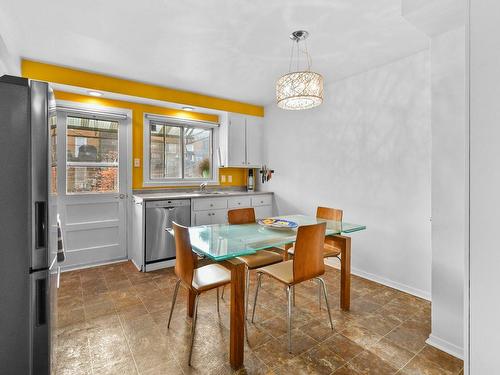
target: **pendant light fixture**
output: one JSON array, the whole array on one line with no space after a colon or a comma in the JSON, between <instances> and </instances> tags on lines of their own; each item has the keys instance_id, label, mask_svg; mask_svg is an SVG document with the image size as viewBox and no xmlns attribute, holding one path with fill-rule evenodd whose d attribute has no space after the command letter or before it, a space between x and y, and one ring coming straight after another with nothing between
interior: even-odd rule
<instances>
[{"instance_id":1,"label":"pendant light fixture","mask_svg":"<svg viewBox=\"0 0 500 375\"><path fill-rule=\"evenodd\" d=\"M292 33L290 36L292 43L289 67L289 72L279 78L276 84L276 98L278 107L288 110L300 110L312 108L321 104L323 100L323 77L319 74L311 71L311 58L308 52L306 40L309 35L308 31L299 30ZM302 53L305 54L306 62L306 67L301 70L300 63L300 57ZM293 64L295 49L296 51L296 65ZM301 41L305 46L301 50ZM291 70L296 67L295 71Z\"/></svg>"}]
</instances>

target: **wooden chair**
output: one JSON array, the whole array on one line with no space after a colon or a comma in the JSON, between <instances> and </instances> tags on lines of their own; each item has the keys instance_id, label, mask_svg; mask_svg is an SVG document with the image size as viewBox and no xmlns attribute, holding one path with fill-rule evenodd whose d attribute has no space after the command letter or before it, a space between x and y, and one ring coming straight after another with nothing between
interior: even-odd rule
<instances>
[{"instance_id":1,"label":"wooden chair","mask_svg":"<svg viewBox=\"0 0 500 375\"><path fill-rule=\"evenodd\" d=\"M324 274L325 270L323 252L326 223L298 227L294 258L288 261L257 269L258 277L252 316L252 323L254 320L255 312L261 277L265 274L286 285L288 304L287 316L288 320L288 351L291 352L292 296L296 284L309 280L314 279L321 283L329 316L331 328L333 331L333 326L330 309L327 296L326 285L320 276Z\"/></svg>"},{"instance_id":2,"label":"wooden chair","mask_svg":"<svg viewBox=\"0 0 500 375\"><path fill-rule=\"evenodd\" d=\"M317 207L316 218L322 219L342 222L343 216L343 210L334 208L322 207ZM340 255L341 251L331 240L325 239L323 250L323 254L324 258L337 257L340 261ZM321 283L318 286L318 299L319 307L321 310ZM292 247L287 251L292 257L294 254L294 247Z\"/></svg>"},{"instance_id":3,"label":"wooden chair","mask_svg":"<svg viewBox=\"0 0 500 375\"><path fill-rule=\"evenodd\" d=\"M249 298L248 298L250 278L250 270L254 270L266 266L278 263L283 261L283 256L272 251L264 250L260 250L255 254L243 256L236 258L245 263L246 271L245 307L245 322L247 318L248 304ZM237 225L255 223L256 220L254 208L243 208L239 209L228 210L228 222L232 225Z\"/></svg>"},{"instance_id":4,"label":"wooden chair","mask_svg":"<svg viewBox=\"0 0 500 375\"><path fill-rule=\"evenodd\" d=\"M178 279L176 283L167 327L169 328L180 284L195 294L194 311L191 332L191 339L188 365L191 365L191 361L195 332L199 297L203 293L217 288L217 311L219 311L219 297L218 288L231 282L230 272L224 267L218 264L212 264L197 268L195 266L197 263L197 256L192 250L189 235L188 228L173 222L174 235L176 247L176 254L175 273Z\"/></svg>"}]
</instances>

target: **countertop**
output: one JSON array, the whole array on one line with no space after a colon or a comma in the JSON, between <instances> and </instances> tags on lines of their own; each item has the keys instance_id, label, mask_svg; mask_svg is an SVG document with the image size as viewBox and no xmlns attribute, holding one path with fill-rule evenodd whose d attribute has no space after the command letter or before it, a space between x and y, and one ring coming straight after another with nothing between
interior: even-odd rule
<instances>
[{"instance_id":1,"label":"countertop","mask_svg":"<svg viewBox=\"0 0 500 375\"><path fill-rule=\"evenodd\" d=\"M217 193L209 193L187 192L175 192L167 193L169 192L153 193L145 193L133 194L134 200L137 202L157 200L170 199L180 199L203 198L213 198L222 197L241 196L252 195L273 194L273 192L269 192L255 191L251 192L243 191L222 191Z\"/></svg>"}]
</instances>

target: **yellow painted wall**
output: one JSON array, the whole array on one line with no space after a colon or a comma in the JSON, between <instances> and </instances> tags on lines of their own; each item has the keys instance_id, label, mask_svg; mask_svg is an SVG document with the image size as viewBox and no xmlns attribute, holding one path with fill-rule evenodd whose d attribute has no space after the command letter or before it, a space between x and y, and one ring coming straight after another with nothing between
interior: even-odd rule
<instances>
[{"instance_id":1,"label":"yellow painted wall","mask_svg":"<svg viewBox=\"0 0 500 375\"><path fill-rule=\"evenodd\" d=\"M190 119L215 122L218 122L218 116L214 115L194 112L188 112L180 110L124 101L93 97L59 91L55 92L56 99L103 106L122 108L132 110L132 159L139 158L141 162L139 167L133 167L133 174L132 189L158 189L167 188L170 186L154 187L143 187L143 125L144 113L148 113ZM220 184L226 186L246 186L246 178L245 169L241 168L220 168L220 179L224 174L226 177L226 182ZM232 176L232 183L227 182L229 174Z\"/></svg>"},{"instance_id":2,"label":"yellow painted wall","mask_svg":"<svg viewBox=\"0 0 500 375\"><path fill-rule=\"evenodd\" d=\"M93 73L22 59L21 64L22 75L27 78L85 88L100 91L104 91L200 107L263 117L264 113L264 107L260 106L179 90ZM133 159L141 159L140 167L133 167L133 189L161 189L169 186L155 187L143 187L143 123L144 113L164 115L183 118L217 122L219 116L185 111L157 106L142 104L131 102L92 97L59 91L55 93L57 99L107 106L130 109L132 113ZM246 170L242 168L220 168L220 176L226 176L226 182L220 184L226 186L246 186ZM227 182L228 176L232 176L232 183Z\"/></svg>"}]
</instances>

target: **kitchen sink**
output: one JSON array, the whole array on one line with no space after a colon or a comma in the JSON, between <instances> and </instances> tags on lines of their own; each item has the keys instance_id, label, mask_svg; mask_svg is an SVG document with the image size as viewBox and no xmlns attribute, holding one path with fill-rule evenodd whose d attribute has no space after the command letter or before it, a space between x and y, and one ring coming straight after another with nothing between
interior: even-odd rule
<instances>
[{"instance_id":1,"label":"kitchen sink","mask_svg":"<svg viewBox=\"0 0 500 375\"><path fill-rule=\"evenodd\" d=\"M215 191L194 191L194 193L199 194L217 195L227 195L228 193L229 192Z\"/></svg>"}]
</instances>

